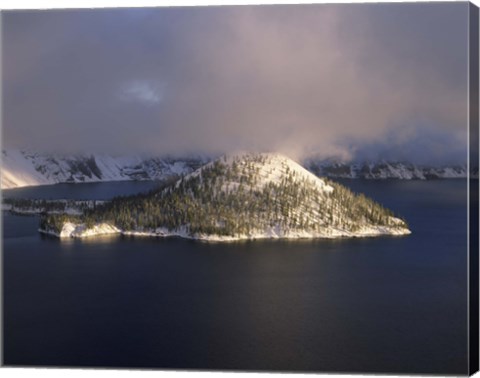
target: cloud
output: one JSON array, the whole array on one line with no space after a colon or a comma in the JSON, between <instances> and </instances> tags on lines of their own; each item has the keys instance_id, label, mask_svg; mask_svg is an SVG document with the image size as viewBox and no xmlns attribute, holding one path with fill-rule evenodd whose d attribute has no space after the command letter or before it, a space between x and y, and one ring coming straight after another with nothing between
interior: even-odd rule
<instances>
[{"instance_id":1,"label":"cloud","mask_svg":"<svg viewBox=\"0 0 480 378\"><path fill-rule=\"evenodd\" d=\"M147 105L151 105L158 104L162 101L164 89L146 81L140 80L133 80L123 85L119 92L119 98L124 101L129 102L131 101L143 103Z\"/></svg>"},{"instance_id":2,"label":"cloud","mask_svg":"<svg viewBox=\"0 0 480 378\"><path fill-rule=\"evenodd\" d=\"M381 160L392 161L416 162L418 164L435 165L466 164L467 148L467 131L455 133L449 130L440 130L435 125L426 123L411 125L389 129L383 137L374 142L368 143L360 143L353 141L345 144L345 149L350 150L350 155L344 160L348 160L353 158L359 161L377 161Z\"/></svg>"},{"instance_id":3,"label":"cloud","mask_svg":"<svg viewBox=\"0 0 480 378\"><path fill-rule=\"evenodd\" d=\"M72 11L12 12L4 13L4 145L58 150L57 140L62 137L62 148L69 151L90 149L111 152L180 153L217 153L239 149L279 150L297 158L307 154L350 156L365 147L393 143L388 137L399 137L404 129L415 130L429 124L433 134L450 135L461 143L467 123L467 31L468 3L413 3L407 4L355 4L172 8ZM451 149L449 144L439 142L438 151L446 156Z\"/></svg>"}]
</instances>

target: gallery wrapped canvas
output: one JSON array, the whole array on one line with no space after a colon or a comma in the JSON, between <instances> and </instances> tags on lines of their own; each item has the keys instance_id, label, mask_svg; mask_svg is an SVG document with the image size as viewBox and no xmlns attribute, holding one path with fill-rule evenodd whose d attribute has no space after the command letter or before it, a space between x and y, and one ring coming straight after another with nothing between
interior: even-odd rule
<instances>
[{"instance_id":1,"label":"gallery wrapped canvas","mask_svg":"<svg viewBox=\"0 0 480 378\"><path fill-rule=\"evenodd\" d=\"M478 8L469 2L422 2L408 3L259 5L2 11L2 159L3 365L9 367L127 368L132 369L389 374L468 375L478 370L479 223Z\"/></svg>"}]
</instances>

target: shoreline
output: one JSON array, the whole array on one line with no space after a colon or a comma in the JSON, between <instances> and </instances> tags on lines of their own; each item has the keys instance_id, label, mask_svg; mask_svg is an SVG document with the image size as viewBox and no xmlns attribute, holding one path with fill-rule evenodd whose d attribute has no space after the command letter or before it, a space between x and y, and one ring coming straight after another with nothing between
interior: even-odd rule
<instances>
[{"instance_id":1,"label":"shoreline","mask_svg":"<svg viewBox=\"0 0 480 378\"><path fill-rule=\"evenodd\" d=\"M362 238L389 236L397 237L410 235L412 232L408 229L401 229L382 227L381 226L368 228L361 232L350 232L342 230L330 230L330 232L320 233L299 232L281 233L267 232L249 235L224 236L218 235L190 235L185 230L177 231L169 231L164 229L157 231L129 231L121 230L109 224L103 224L97 225L92 229L75 231L72 224L69 224L67 233L63 231L59 233L52 231L39 228L37 231L43 234L56 237L60 239L78 239L91 238L109 235L116 235L129 237L150 238L166 238L177 237L190 240L209 242L228 242L243 241L266 240L296 240L319 239L331 239Z\"/></svg>"}]
</instances>

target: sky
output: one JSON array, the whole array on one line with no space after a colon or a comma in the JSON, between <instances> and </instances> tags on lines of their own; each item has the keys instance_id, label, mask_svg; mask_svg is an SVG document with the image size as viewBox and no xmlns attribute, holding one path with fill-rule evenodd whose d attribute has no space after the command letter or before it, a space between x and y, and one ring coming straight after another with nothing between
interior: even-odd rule
<instances>
[{"instance_id":1,"label":"sky","mask_svg":"<svg viewBox=\"0 0 480 378\"><path fill-rule=\"evenodd\" d=\"M2 15L2 35L3 147L62 153L97 152L113 154L143 154L158 155L215 154L240 150L278 151L297 159L313 156L321 158L407 160L420 163L465 163L467 146L468 58L468 3L378 3L372 4L261 5L252 6L20 11L5 11Z\"/></svg>"}]
</instances>

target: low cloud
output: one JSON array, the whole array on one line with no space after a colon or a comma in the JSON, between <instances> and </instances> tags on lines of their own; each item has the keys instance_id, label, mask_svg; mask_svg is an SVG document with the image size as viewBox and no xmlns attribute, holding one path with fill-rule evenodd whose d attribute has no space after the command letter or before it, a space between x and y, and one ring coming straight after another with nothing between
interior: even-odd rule
<instances>
[{"instance_id":1,"label":"low cloud","mask_svg":"<svg viewBox=\"0 0 480 378\"><path fill-rule=\"evenodd\" d=\"M435 150L440 159L456 158L449 140L463 145L467 119L467 29L468 3L422 3L418 4L372 4L261 6L71 11L11 12L4 14L4 145L47 150L83 151L87 149L117 153L149 153L154 154L217 153L240 149L277 150L298 158L308 155L355 157L369 149L381 155L404 134L418 136L428 123L429 135L438 136ZM427 149L428 138L408 137L418 157ZM403 149L393 149L388 154L400 158Z\"/></svg>"}]
</instances>

